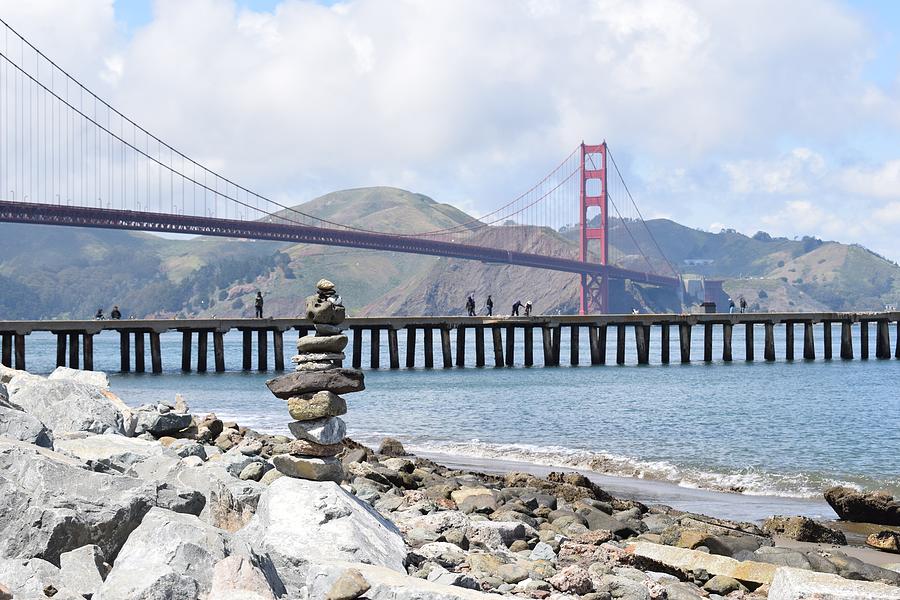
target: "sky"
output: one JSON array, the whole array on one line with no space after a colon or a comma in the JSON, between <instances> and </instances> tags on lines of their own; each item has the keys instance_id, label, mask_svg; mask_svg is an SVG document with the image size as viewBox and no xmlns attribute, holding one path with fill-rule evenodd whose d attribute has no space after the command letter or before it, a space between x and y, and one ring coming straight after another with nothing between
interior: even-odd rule
<instances>
[{"instance_id":1,"label":"sky","mask_svg":"<svg viewBox=\"0 0 900 600\"><path fill-rule=\"evenodd\" d=\"M582 141L609 144L645 217L664 217L711 232L730 227L750 235L759 230L786 237L809 235L865 245L894 260L900 260L895 232L900 224L900 2L867 0L759 0L734 3L717 0L351 0L345 1L269 0L0 0L0 17L101 96L173 146L252 189L285 203L298 203L335 189L388 184L421 193L479 215L506 203L546 174Z\"/></svg>"}]
</instances>

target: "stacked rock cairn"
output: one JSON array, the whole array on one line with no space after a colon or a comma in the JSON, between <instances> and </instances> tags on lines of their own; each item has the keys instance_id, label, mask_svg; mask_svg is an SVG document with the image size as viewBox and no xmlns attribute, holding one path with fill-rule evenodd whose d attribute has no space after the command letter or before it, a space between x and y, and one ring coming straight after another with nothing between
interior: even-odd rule
<instances>
[{"instance_id":1,"label":"stacked rock cairn","mask_svg":"<svg viewBox=\"0 0 900 600\"><path fill-rule=\"evenodd\" d=\"M339 395L364 390L364 376L360 370L342 368L348 337L342 333L345 309L332 281L322 279L317 284L317 293L306 298L306 317L315 326L315 335L305 335L298 340L298 354L291 359L296 365L295 371L268 381L267 386L276 397L286 401L289 414L293 420L288 425L291 433L296 439L278 448L282 451L271 458L275 468L286 476L318 481L340 481L344 475L341 461L335 457L343 448L342 442L346 432L345 422L339 417L347 412L346 401Z\"/></svg>"}]
</instances>

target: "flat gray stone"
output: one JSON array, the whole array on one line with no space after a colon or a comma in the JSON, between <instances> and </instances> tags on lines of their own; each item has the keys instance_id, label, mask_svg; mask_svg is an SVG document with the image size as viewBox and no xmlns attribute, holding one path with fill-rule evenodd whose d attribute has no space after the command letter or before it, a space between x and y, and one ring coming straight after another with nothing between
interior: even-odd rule
<instances>
[{"instance_id":1,"label":"flat gray stone","mask_svg":"<svg viewBox=\"0 0 900 600\"><path fill-rule=\"evenodd\" d=\"M304 336L298 339L297 349L301 353L307 352L314 353L335 353L342 352L347 345L348 341L348 336L341 334L336 335L326 335Z\"/></svg>"},{"instance_id":2,"label":"flat gray stone","mask_svg":"<svg viewBox=\"0 0 900 600\"><path fill-rule=\"evenodd\" d=\"M804 600L812 598L826 600L900 600L900 588L882 583L851 580L835 575L782 567L776 570L770 586L769 598L781 600Z\"/></svg>"},{"instance_id":3,"label":"flat gray stone","mask_svg":"<svg viewBox=\"0 0 900 600\"><path fill-rule=\"evenodd\" d=\"M306 421L293 421L288 423L288 427L292 435L297 439L301 439L323 445L329 445L341 443L346 434L346 426L343 420L339 417L329 417Z\"/></svg>"},{"instance_id":4,"label":"flat gray stone","mask_svg":"<svg viewBox=\"0 0 900 600\"><path fill-rule=\"evenodd\" d=\"M33 444L47 448L53 448L53 433L37 418L21 410L9 407L0 406L0 436Z\"/></svg>"},{"instance_id":5,"label":"flat gray stone","mask_svg":"<svg viewBox=\"0 0 900 600\"><path fill-rule=\"evenodd\" d=\"M331 457L305 457L284 454L273 456L272 462L277 470L285 476L314 481L329 481L340 482L344 475L342 464L338 459Z\"/></svg>"},{"instance_id":6,"label":"flat gray stone","mask_svg":"<svg viewBox=\"0 0 900 600\"><path fill-rule=\"evenodd\" d=\"M312 372L292 372L270 380L266 384L272 393L277 397L285 399L326 390L336 394L341 394L361 391L365 389L363 372L354 369L336 368L331 370Z\"/></svg>"},{"instance_id":7,"label":"flat gray stone","mask_svg":"<svg viewBox=\"0 0 900 600\"><path fill-rule=\"evenodd\" d=\"M19 387L9 396L11 401L39 420L57 435L67 432L85 431L93 433L110 433L125 434L123 415L119 410L104 394L102 389L96 386L67 379L29 381L25 385Z\"/></svg>"}]
</instances>

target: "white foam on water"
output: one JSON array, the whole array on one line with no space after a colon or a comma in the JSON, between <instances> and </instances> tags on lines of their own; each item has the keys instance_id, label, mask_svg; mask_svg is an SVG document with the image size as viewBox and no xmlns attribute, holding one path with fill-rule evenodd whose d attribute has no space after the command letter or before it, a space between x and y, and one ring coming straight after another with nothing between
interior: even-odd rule
<instances>
[{"instance_id":1,"label":"white foam on water","mask_svg":"<svg viewBox=\"0 0 900 600\"><path fill-rule=\"evenodd\" d=\"M803 473L791 474L771 472L751 467L738 471L721 472L690 466L680 466L665 460L645 460L607 452L594 452L553 445L543 446L521 443L490 443L475 439L463 442L418 439L389 432L369 432L351 432L356 441L376 446L385 437L397 437L411 451L428 452L483 459L509 460L551 467L561 467L592 471L600 474L668 482L684 487L744 494L801 498L821 498L823 490L836 485L842 485L859 489L883 489L888 485L900 490L900 481L850 481Z\"/></svg>"}]
</instances>

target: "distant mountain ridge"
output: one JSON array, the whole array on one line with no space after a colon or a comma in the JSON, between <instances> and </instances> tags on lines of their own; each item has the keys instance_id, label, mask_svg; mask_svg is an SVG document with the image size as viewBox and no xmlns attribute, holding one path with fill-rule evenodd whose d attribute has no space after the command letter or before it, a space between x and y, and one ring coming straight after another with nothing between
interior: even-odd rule
<instances>
[{"instance_id":1,"label":"distant mountain ridge","mask_svg":"<svg viewBox=\"0 0 900 600\"><path fill-rule=\"evenodd\" d=\"M142 233L0 223L0 319L90 318L100 306L106 311L118 303L126 316L251 316L256 289L265 292L267 314L289 316L301 314L300 302L321 276L336 280L352 314L462 314L465 296L474 293L481 309L487 294L492 294L499 314L516 300L531 300L539 313L574 313L578 307L578 276L569 274L481 262L343 248L217 238L169 239ZM862 247L806 238L797 241L760 234L750 237L731 231L708 233L661 219L647 222L647 228L633 226L614 251L623 266L642 268L647 265L631 238L642 247L649 247L651 234L671 263L684 274L725 279L725 290L735 299L743 295L755 310L876 310L896 303L900 289L900 267ZM297 209L324 219L367 229L391 232L428 231L470 222L472 216L420 194L385 186L334 192L300 205ZM615 312L682 310L674 295L631 284L615 285L612 306ZM572 232L536 229L521 242L523 251L573 255L577 250ZM477 235L500 235L500 229L492 227ZM613 228L628 224L613 222Z\"/></svg>"}]
</instances>

